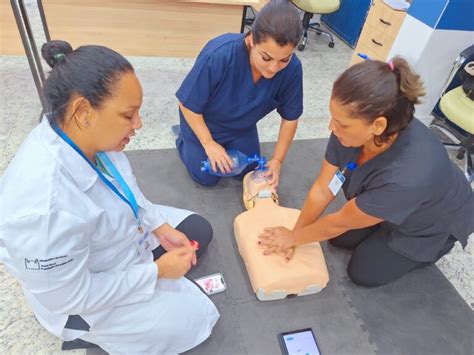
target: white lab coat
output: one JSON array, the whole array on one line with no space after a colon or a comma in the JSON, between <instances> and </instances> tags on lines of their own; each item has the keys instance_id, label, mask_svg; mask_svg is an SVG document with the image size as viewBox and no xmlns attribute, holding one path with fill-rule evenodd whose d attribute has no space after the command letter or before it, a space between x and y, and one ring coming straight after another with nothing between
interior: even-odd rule
<instances>
[{"instance_id":1,"label":"white lab coat","mask_svg":"<svg viewBox=\"0 0 474 355\"><path fill-rule=\"evenodd\" d=\"M98 344L110 353L179 353L194 347L208 337L219 316L218 311L208 297L194 284L185 278L175 280L157 279L157 268L151 257L144 263L133 240L138 232L137 223L129 206L117 197L98 177L95 171L66 143L54 132L46 118L30 134L19 150L0 180L0 259L20 282L24 292L39 322L52 333L65 340L80 338ZM153 204L145 198L137 184L126 156L122 153L109 153L110 158L132 190L140 208L140 218L150 232L166 222L175 227L192 212ZM64 329L68 316L78 314L90 325L90 332ZM153 237L157 247L159 241Z\"/></svg>"}]
</instances>

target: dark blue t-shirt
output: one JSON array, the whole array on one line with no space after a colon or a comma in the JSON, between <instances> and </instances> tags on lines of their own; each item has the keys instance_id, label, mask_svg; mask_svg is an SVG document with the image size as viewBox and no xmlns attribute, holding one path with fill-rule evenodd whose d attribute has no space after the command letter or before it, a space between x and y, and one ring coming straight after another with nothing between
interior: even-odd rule
<instances>
[{"instance_id":1,"label":"dark blue t-shirt","mask_svg":"<svg viewBox=\"0 0 474 355\"><path fill-rule=\"evenodd\" d=\"M255 128L257 122L276 108L279 114L286 120L297 120L301 115L303 110L302 75L302 64L294 54L288 65L271 79L267 79L263 77L254 84L249 59L249 55L244 40L244 34L224 34L208 42L199 55L192 69L183 82L176 94L179 101L187 108L195 113L202 114L214 140L221 144L227 143ZM181 133L185 139L192 139L199 142L180 111Z\"/></svg>"}]
</instances>

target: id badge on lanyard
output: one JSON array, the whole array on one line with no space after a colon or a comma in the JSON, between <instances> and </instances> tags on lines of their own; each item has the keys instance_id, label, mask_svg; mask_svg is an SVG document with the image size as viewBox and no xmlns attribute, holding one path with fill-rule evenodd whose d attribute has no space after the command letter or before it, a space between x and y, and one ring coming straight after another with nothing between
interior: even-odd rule
<instances>
[{"instance_id":1,"label":"id badge on lanyard","mask_svg":"<svg viewBox=\"0 0 474 355\"><path fill-rule=\"evenodd\" d=\"M351 162L346 165L346 167L341 171L338 169L332 179L328 186L333 195L336 196L339 191L343 185L346 179L344 175L345 174L347 170L353 171L357 166L356 162Z\"/></svg>"},{"instance_id":2,"label":"id badge on lanyard","mask_svg":"<svg viewBox=\"0 0 474 355\"><path fill-rule=\"evenodd\" d=\"M138 233L135 237L135 244L138 250L142 260L145 262L149 260L150 255L152 251L153 246L151 238L152 237L150 232L149 232L145 228L144 233Z\"/></svg>"}]
</instances>

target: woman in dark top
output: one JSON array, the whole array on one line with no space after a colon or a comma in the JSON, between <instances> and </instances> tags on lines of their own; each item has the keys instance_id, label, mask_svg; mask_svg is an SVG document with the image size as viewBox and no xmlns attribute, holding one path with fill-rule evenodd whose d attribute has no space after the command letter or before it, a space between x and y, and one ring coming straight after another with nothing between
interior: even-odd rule
<instances>
[{"instance_id":1,"label":"woman in dark top","mask_svg":"<svg viewBox=\"0 0 474 355\"><path fill-rule=\"evenodd\" d=\"M459 168L450 161L445 149L427 127L413 117L415 105L424 93L420 77L413 72L404 59L396 58L387 63L369 60L348 68L335 82L330 103L331 119L329 127L332 132L319 176L309 192L301 214L293 230L280 227L266 229L260 238L266 254L285 252L290 258L296 245L331 239L331 244L353 251L348 267L348 274L353 282L366 286L379 286L395 280L410 271L433 263L450 251L457 240L466 247L468 237L474 230L472 214L474 210L474 196L472 189ZM339 211L322 216L323 211L334 199L341 186L348 201Z\"/></svg>"}]
</instances>

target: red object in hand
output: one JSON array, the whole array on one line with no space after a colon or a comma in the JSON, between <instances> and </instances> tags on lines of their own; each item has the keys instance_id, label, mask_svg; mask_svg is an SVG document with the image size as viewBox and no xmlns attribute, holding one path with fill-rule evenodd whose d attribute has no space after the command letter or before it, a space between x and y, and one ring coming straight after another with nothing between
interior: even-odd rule
<instances>
[{"instance_id":1,"label":"red object in hand","mask_svg":"<svg viewBox=\"0 0 474 355\"><path fill-rule=\"evenodd\" d=\"M199 250L199 242L195 241L196 240L191 240L191 246L197 250Z\"/></svg>"}]
</instances>

